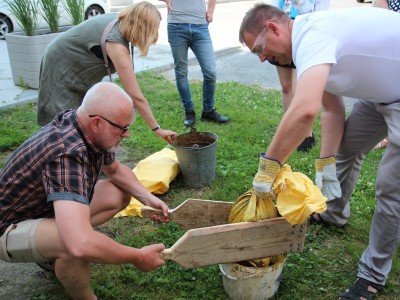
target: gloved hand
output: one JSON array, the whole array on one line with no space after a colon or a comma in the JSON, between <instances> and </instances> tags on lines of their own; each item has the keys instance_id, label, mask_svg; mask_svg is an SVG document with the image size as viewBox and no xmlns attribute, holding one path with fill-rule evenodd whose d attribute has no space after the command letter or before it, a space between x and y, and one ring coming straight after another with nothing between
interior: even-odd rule
<instances>
[{"instance_id":1,"label":"gloved hand","mask_svg":"<svg viewBox=\"0 0 400 300\"><path fill-rule=\"evenodd\" d=\"M279 161L267 158L263 155L265 154L261 152L258 171L254 178L253 183L253 187L256 195L263 199L265 199L271 196L275 199L272 189L272 185L275 179L277 174L281 168L281 165Z\"/></svg>"},{"instance_id":2,"label":"gloved hand","mask_svg":"<svg viewBox=\"0 0 400 300\"><path fill-rule=\"evenodd\" d=\"M335 156L331 156L326 158L319 158L315 160L315 165L316 173L315 182L322 192L324 196L331 200L342 197L342 193L340 185L336 175L336 161Z\"/></svg>"}]
</instances>

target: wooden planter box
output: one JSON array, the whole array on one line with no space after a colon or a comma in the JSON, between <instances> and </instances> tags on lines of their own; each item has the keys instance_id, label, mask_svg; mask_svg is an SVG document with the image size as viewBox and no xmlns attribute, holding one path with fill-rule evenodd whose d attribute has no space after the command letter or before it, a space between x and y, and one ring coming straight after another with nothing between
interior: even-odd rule
<instances>
[{"instance_id":1,"label":"wooden planter box","mask_svg":"<svg viewBox=\"0 0 400 300\"><path fill-rule=\"evenodd\" d=\"M62 27L58 33L51 33L47 30L38 30L36 36L27 36L22 32L11 33L6 35L6 42L14 84L19 86L28 87L34 89L38 89L39 85L39 74L41 61L45 50L48 44L52 41L59 35L72 27L67 25L66 27Z\"/></svg>"}]
</instances>

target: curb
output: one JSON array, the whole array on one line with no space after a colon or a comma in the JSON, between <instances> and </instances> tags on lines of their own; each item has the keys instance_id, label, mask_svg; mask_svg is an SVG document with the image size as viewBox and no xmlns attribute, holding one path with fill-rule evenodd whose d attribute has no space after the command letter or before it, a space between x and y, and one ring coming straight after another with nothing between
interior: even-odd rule
<instances>
[{"instance_id":1,"label":"curb","mask_svg":"<svg viewBox=\"0 0 400 300\"><path fill-rule=\"evenodd\" d=\"M13 103L0 106L0 110L11 108L24 105L30 103L36 102L38 97L37 94L24 96L27 91L23 90L17 100ZM217 59L220 57L227 55L231 55L241 50L241 46L234 47L230 47L224 48L214 52ZM174 68L174 63L172 62L163 65L139 71L135 74L140 74L140 73L149 71L156 72L163 72L168 71ZM189 67L197 64L197 60L194 56L188 60ZM114 74L113 79L119 78L118 75ZM33 89L29 89L30 92Z\"/></svg>"}]
</instances>

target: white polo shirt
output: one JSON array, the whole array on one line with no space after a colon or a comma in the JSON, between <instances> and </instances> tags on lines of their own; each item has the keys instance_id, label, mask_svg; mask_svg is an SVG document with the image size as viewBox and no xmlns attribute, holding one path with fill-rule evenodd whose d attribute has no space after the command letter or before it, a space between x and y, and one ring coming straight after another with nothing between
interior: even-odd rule
<instances>
[{"instance_id":1,"label":"white polo shirt","mask_svg":"<svg viewBox=\"0 0 400 300\"><path fill-rule=\"evenodd\" d=\"M326 91L338 95L362 99L378 103L390 103L400 100L400 14L392 11L378 8L369 7L365 8L353 8L334 11L324 11L298 16L294 22L292 34L292 46L293 60L297 69L298 79L306 69L320 64L331 64L332 66L326 86Z\"/></svg>"}]
</instances>

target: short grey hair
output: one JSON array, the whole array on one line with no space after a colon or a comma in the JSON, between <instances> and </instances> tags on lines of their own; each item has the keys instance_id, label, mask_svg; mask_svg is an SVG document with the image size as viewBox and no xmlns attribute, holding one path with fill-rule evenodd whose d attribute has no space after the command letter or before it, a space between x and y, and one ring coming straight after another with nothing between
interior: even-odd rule
<instances>
[{"instance_id":1,"label":"short grey hair","mask_svg":"<svg viewBox=\"0 0 400 300\"><path fill-rule=\"evenodd\" d=\"M272 21L280 23L287 22L289 18L286 13L274 6L263 3L258 3L246 13L242 21L239 31L239 39L240 43L244 44L244 35L246 32L256 36L261 32L263 25L266 21Z\"/></svg>"}]
</instances>

